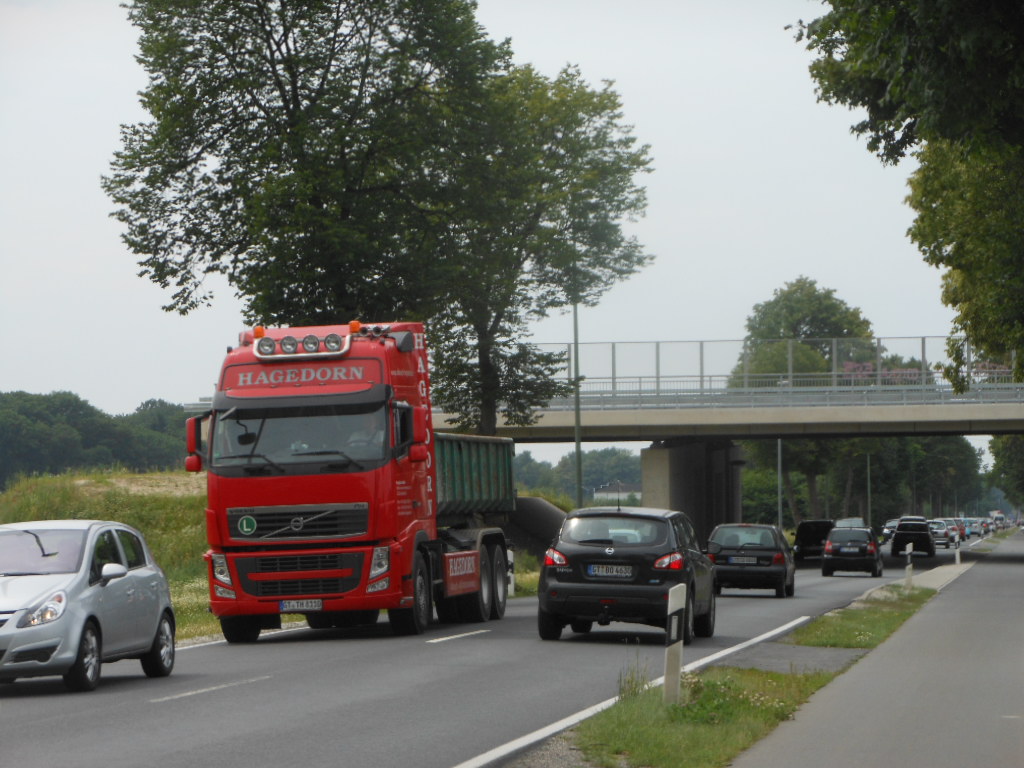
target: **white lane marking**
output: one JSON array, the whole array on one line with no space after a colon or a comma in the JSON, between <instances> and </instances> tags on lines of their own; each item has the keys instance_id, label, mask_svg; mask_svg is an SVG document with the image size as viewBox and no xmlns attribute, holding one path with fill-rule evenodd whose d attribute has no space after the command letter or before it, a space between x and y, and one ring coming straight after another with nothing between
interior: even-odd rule
<instances>
[{"instance_id":1,"label":"white lane marking","mask_svg":"<svg viewBox=\"0 0 1024 768\"><path fill-rule=\"evenodd\" d=\"M150 703L161 703L225 689L266 680L271 679L272 676L266 675L232 682L224 684L186 692L179 694L150 700Z\"/></svg>"},{"instance_id":2,"label":"white lane marking","mask_svg":"<svg viewBox=\"0 0 1024 768\"><path fill-rule=\"evenodd\" d=\"M492 630L478 630L476 631L470 632L439 638L428 640L427 643L439 643L447 641L488 633Z\"/></svg>"},{"instance_id":3,"label":"white lane marking","mask_svg":"<svg viewBox=\"0 0 1024 768\"><path fill-rule=\"evenodd\" d=\"M545 727L500 746L457 765L452 768L483 768L491 763L528 747L571 727L588 718L614 705L619 697L613 697ZM691 671L756 644L785 633L811 619L809 616L804 616L747 641L715 653L684 666L684 671ZM651 686L663 684L664 677L651 682Z\"/></svg>"}]
</instances>

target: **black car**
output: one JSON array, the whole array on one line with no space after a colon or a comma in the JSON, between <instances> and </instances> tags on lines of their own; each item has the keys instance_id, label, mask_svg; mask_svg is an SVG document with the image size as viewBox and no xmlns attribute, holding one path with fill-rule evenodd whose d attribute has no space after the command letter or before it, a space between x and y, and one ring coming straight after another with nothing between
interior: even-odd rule
<instances>
[{"instance_id":1,"label":"black car","mask_svg":"<svg viewBox=\"0 0 1024 768\"><path fill-rule=\"evenodd\" d=\"M908 544L912 544L914 553L922 552L930 556L935 556L936 552L935 545L928 522L924 520L914 520L900 519L891 541L891 554L895 556L905 551Z\"/></svg>"},{"instance_id":2,"label":"black car","mask_svg":"<svg viewBox=\"0 0 1024 768\"><path fill-rule=\"evenodd\" d=\"M797 525L793 549L796 561L801 561L809 557L819 557L823 554L825 540L834 525L834 521L822 519L824 520L808 520L802 521Z\"/></svg>"},{"instance_id":3,"label":"black car","mask_svg":"<svg viewBox=\"0 0 1024 768\"><path fill-rule=\"evenodd\" d=\"M829 533L822 557L822 576L831 576L836 570L849 571L865 571L876 577L883 576L883 565L881 548L872 530L868 528L854 528L836 527Z\"/></svg>"},{"instance_id":4,"label":"black car","mask_svg":"<svg viewBox=\"0 0 1024 768\"><path fill-rule=\"evenodd\" d=\"M715 623L714 566L699 546L692 524L681 511L633 507L629 508L589 508L569 512L556 539L546 553L539 580L538 632L543 640L558 640L566 624L576 633L589 633L595 622L604 627L613 621L638 623L665 628L669 589L678 584L688 585L682 642L689 644L694 636L712 637Z\"/></svg>"},{"instance_id":5,"label":"black car","mask_svg":"<svg viewBox=\"0 0 1024 768\"><path fill-rule=\"evenodd\" d=\"M795 588L795 563L792 550L785 536L776 526L751 524L723 524L715 528L710 536L707 551L715 566L715 590L718 595L723 587L774 589L777 597L793 596Z\"/></svg>"}]
</instances>

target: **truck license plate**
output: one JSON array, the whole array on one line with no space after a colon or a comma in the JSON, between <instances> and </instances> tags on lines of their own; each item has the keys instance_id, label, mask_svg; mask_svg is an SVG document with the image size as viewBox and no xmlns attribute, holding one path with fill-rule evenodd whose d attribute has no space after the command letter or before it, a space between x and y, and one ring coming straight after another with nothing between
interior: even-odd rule
<instances>
[{"instance_id":1,"label":"truck license plate","mask_svg":"<svg viewBox=\"0 0 1024 768\"><path fill-rule=\"evenodd\" d=\"M588 566L588 575L621 578L630 578L632 575L632 567L625 565L616 565L592 564Z\"/></svg>"},{"instance_id":2,"label":"truck license plate","mask_svg":"<svg viewBox=\"0 0 1024 768\"><path fill-rule=\"evenodd\" d=\"M279 609L282 613L287 612L293 612L316 611L322 610L322 599L302 599L300 600L281 600Z\"/></svg>"}]
</instances>

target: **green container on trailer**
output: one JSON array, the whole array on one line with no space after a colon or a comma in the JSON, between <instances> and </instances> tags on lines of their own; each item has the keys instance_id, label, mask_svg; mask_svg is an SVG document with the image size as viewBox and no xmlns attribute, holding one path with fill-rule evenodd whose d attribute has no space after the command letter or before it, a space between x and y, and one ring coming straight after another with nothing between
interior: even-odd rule
<instances>
[{"instance_id":1,"label":"green container on trailer","mask_svg":"<svg viewBox=\"0 0 1024 768\"><path fill-rule=\"evenodd\" d=\"M504 438L434 433L437 483L438 525L445 527L471 527L478 524L499 525L506 522L515 508L515 491L513 479L514 441Z\"/></svg>"}]
</instances>

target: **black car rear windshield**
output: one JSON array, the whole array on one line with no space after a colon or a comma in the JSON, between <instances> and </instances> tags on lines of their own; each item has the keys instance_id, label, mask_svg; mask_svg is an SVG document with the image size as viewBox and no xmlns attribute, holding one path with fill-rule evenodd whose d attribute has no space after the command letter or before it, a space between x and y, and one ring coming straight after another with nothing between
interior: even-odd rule
<instances>
[{"instance_id":1,"label":"black car rear windshield","mask_svg":"<svg viewBox=\"0 0 1024 768\"><path fill-rule=\"evenodd\" d=\"M567 519L560 537L565 541L579 543L611 543L619 545L642 545L646 546L662 544L666 541L668 528L666 521L657 519L608 515L609 516L584 516Z\"/></svg>"},{"instance_id":2,"label":"black car rear windshield","mask_svg":"<svg viewBox=\"0 0 1024 768\"><path fill-rule=\"evenodd\" d=\"M735 526L737 527L720 527L712 535L710 540L726 548L737 548L741 547L754 548L778 548L775 538L769 529L762 528Z\"/></svg>"},{"instance_id":3,"label":"black car rear windshield","mask_svg":"<svg viewBox=\"0 0 1024 768\"><path fill-rule=\"evenodd\" d=\"M928 523L924 522L903 522L898 525L897 530L899 532L929 533L930 529Z\"/></svg>"},{"instance_id":4,"label":"black car rear windshield","mask_svg":"<svg viewBox=\"0 0 1024 768\"><path fill-rule=\"evenodd\" d=\"M867 541L871 539L871 534L865 530L835 528L830 534L829 539L833 542L837 543L859 541Z\"/></svg>"}]
</instances>

